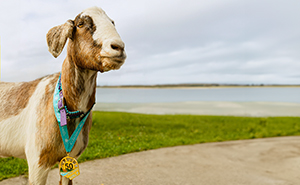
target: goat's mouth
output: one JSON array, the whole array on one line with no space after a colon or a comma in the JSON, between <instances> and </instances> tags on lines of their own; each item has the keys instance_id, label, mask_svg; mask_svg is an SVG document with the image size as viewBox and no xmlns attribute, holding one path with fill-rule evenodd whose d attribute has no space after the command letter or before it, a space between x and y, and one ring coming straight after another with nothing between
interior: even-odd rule
<instances>
[{"instance_id":1,"label":"goat's mouth","mask_svg":"<svg viewBox=\"0 0 300 185\"><path fill-rule=\"evenodd\" d=\"M100 71L101 73L106 72L112 70L117 70L122 66L125 61L126 57L126 55L122 56L112 57L105 56L102 56L100 62L101 67Z\"/></svg>"},{"instance_id":2,"label":"goat's mouth","mask_svg":"<svg viewBox=\"0 0 300 185\"><path fill-rule=\"evenodd\" d=\"M123 55L113 56L100 56L101 59L108 59L118 63L123 63L124 62L126 58L126 54L121 54Z\"/></svg>"},{"instance_id":3,"label":"goat's mouth","mask_svg":"<svg viewBox=\"0 0 300 185\"><path fill-rule=\"evenodd\" d=\"M120 63L124 63L124 62L126 58L126 54L121 54L123 55L113 56L100 56L100 60L111 60L113 62Z\"/></svg>"},{"instance_id":4,"label":"goat's mouth","mask_svg":"<svg viewBox=\"0 0 300 185\"><path fill-rule=\"evenodd\" d=\"M111 58L112 61L120 64L123 64L126 58L127 57L124 56L120 57L115 57Z\"/></svg>"}]
</instances>

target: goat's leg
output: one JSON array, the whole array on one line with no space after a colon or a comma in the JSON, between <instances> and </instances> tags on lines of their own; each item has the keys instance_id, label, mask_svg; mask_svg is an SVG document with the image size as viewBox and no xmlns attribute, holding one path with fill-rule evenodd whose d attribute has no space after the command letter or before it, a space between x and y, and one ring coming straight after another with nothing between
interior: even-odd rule
<instances>
[{"instance_id":1,"label":"goat's leg","mask_svg":"<svg viewBox=\"0 0 300 185\"><path fill-rule=\"evenodd\" d=\"M28 161L29 171L29 185L45 185L46 183L47 178L50 168L46 168L42 166L39 166L38 162L34 163Z\"/></svg>"},{"instance_id":2,"label":"goat's leg","mask_svg":"<svg viewBox=\"0 0 300 185\"><path fill-rule=\"evenodd\" d=\"M28 144L29 147L27 147L26 152L26 157L28 165L28 169L29 177L28 177L30 185L45 185L47 180L47 177L51 167L44 164L41 164L39 163L40 155L36 148L34 144Z\"/></svg>"},{"instance_id":3,"label":"goat's leg","mask_svg":"<svg viewBox=\"0 0 300 185\"><path fill-rule=\"evenodd\" d=\"M69 178L63 177L60 175L60 181L59 185L72 185L72 183L73 185L72 180L67 179Z\"/></svg>"}]
</instances>

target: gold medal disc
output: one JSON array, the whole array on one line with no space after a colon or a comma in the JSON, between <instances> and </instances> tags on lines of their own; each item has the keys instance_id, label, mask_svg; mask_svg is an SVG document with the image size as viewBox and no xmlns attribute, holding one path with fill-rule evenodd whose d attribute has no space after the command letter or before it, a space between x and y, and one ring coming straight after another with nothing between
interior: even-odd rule
<instances>
[{"instance_id":1,"label":"gold medal disc","mask_svg":"<svg viewBox=\"0 0 300 185\"><path fill-rule=\"evenodd\" d=\"M79 169L79 165L76 159L72 157L68 156L66 156L60 161L59 165L60 175L64 176L65 177L70 179L71 180L80 175Z\"/></svg>"}]
</instances>

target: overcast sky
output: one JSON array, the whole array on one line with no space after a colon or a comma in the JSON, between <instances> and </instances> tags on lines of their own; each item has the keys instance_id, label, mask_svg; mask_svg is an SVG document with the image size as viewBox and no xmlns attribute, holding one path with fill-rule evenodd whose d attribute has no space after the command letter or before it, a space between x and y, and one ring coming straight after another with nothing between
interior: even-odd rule
<instances>
[{"instance_id":1,"label":"overcast sky","mask_svg":"<svg viewBox=\"0 0 300 185\"><path fill-rule=\"evenodd\" d=\"M28 81L43 76L60 71L62 63L66 55L66 49L56 60L48 51L46 40L46 33L54 26L65 23L68 19L74 19L83 9L93 6L100 6L114 20L118 31L126 45L127 60L120 70L112 71L98 75L98 85L160 84L193 83L282 84L300 84L300 0L178 0L113 0L109 1L79 0L0 0L0 11L1 65L1 81Z\"/></svg>"}]
</instances>

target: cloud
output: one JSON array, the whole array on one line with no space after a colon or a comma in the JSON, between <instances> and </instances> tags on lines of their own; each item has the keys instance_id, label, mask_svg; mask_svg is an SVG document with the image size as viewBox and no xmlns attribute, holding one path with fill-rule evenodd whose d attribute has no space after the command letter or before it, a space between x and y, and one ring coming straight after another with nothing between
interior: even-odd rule
<instances>
[{"instance_id":1,"label":"cloud","mask_svg":"<svg viewBox=\"0 0 300 185\"><path fill-rule=\"evenodd\" d=\"M278 0L267 0L263 1L253 0L240 1L236 0L228 0L194 1L190 0L140 1L135 0L121 1L102 1L97 4L92 0L80 1L44 1L34 0L30 1L12 0L1 4L0 11L0 23L5 26L0 27L2 63L1 70L2 81L26 81L59 71L66 52L66 50L55 60L47 50L45 35L50 28L63 23L68 19L72 19L85 8L96 5L102 7L111 18L115 20L117 29L126 44L127 60L121 70L99 74L98 85L147 84L180 83L276 83L299 84L300 56L299 52L300 42L300 27L297 23L300 13L297 8L300 2L296 1L285 2Z\"/></svg>"}]
</instances>

